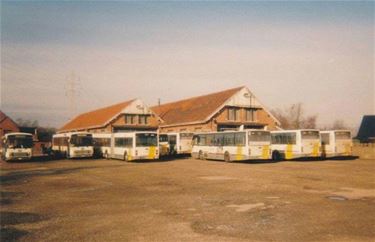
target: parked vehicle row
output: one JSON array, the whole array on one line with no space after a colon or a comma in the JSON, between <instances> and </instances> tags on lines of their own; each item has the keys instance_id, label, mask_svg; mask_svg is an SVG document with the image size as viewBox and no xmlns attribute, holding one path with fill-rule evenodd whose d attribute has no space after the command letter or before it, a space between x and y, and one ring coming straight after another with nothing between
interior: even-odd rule
<instances>
[{"instance_id":1,"label":"parked vehicle row","mask_svg":"<svg viewBox=\"0 0 375 242\"><path fill-rule=\"evenodd\" d=\"M203 159L213 159L229 161L252 160L288 160L302 158L315 158L338 157L351 156L353 144L350 131L343 130L321 131L314 129L303 129L299 130L293 130L267 131L253 130L203 133L196 134L193 139L192 157Z\"/></svg>"},{"instance_id":2,"label":"parked vehicle row","mask_svg":"<svg viewBox=\"0 0 375 242\"><path fill-rule=\"evenodd\" d=\"M322 158L352 155L352 141L350 131L344 130L321 131L314 129L268 131L256 129L248 129L250 130L197 133L162 133L145 131L141 132L98 133L78 132L55 134L52 141L51 152L55 157L74 158L81 158L100 157L108 159L119 159L127 161L138 160L151 160L166 156L173 156L183 154L190 154L193 158L230 161L253 160L287 160L301 158ZM27 133L9 133L4 136L2 142L2 160L24 160L31 159L33 143L32 135Z\"/></svg>"}]
</instances>

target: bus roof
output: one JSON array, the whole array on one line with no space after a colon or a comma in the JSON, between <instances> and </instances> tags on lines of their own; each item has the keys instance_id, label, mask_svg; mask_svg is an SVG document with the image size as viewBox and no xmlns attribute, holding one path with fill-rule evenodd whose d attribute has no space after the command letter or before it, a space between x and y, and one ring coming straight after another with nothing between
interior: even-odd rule
<instances>
[{"instance_id":1,"label":"bus roof","mask_svg":"<svg viewBox=\"0 0 375 242\"><path fill-rule=\"evenodd\" d=\"M295 129L293 130L283 130L271 131L271 133L281 133L294 132L309 131L315 131L319 132L319 130L317 129Z\"/></svg>"},{"instance_id":2,"label":"bus roof","mask_svg":"<svg viewBox=\"0 0 375 242\"><path fill-rule=\"evenodd\" d=\"M324 130L319 132L323 133L336 132L350 132L351 134L351 131L349 130Z\"/></svg>"},{"instance_id":3,"label":"bus roof","mask_svg":"<svg viewBox=\"0 0 375 242\"><path fill-rule=\"evenodd\" d=\"M19 132L11 132L13 133L8 133L3 136L6 137L16 135L22 135L33 136L33 135L29 133Z\"/></svg>"},{"instance_id":4,"label":"bus roof","mask_svg":"<svg viewBox=\"0 0 375 242\"><path fill-rule=\"evenodd\" d=\"M71 135L86 134L91 134L93 133L82 131L78 131L80 132L74 132L58 133L53 135L53 137L70 137Z\"/></svg>"},{"instance_id":5,"label":"bus roof","mask_svg":"<svg viewBox=\"0 0 375 242\"><path fill-rule=\"evenodd\" d=\"M195 133L195 135L208 134L215 134L220 133L218 134L224 133L222 134L229 133L236 133L243 132L256 131L265 132L269 132L271 131L260 129L245 129L243 130L233 130L221 131L217 131L203 132Z\"/></svg>"}]
</instances>

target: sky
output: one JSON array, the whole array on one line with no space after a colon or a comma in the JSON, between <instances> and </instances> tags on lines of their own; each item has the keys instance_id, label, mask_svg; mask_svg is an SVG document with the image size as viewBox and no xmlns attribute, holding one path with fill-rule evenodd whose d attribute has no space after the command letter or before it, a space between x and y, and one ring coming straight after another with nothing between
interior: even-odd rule
<instances>
[{"instance_id":1,"label":"sky","mask_svg":"<svg viewBox=\"0 0 375 242\"><path fill-rule=\"evenodd\" d=\"M303 103L306 115L317 114L319 126L331 125L335 120L342 120L350 127L357 128L364 114L375 114L374 46L374 1L340 2L336 1L322 2L253 2L95 2L85 1L13 2L1 1L1 110L14 119L18 118L36 120L43 126L60 127L77 114L138 97L151 106L157 104L159 97L162 103L210 93L244 85L248 87L268 109L282 109L295 103Z\"/></svg>"}]
</instances>

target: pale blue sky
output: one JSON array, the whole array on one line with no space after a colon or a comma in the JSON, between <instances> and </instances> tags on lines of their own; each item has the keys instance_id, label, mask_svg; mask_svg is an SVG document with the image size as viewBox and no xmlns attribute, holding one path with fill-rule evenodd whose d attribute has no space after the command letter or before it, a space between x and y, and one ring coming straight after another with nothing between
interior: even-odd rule
<instances>
[{"instance_id":1,"label":"pale blue sky","mask_svg":"<svg viewBox=\"0 0 375 242\"><path fill-rule=\"evenodd\" d=\"M331 123L336 119L343 119L349 126L358 126L362 115L375 113L374 56L374 2L362 2L124 2L1 2L1 109L13 118L24 118L37 119L41 124L59 127L72 117L66 92L68 76L73 72L80 77L78 90L76 114L137 97L154 106L159 98L166 102L243 85L247 85L268 108L280 108L298 102L304 103L307 113L319 115L318 122L323 125Z\"/></svg>"}]
</instances>

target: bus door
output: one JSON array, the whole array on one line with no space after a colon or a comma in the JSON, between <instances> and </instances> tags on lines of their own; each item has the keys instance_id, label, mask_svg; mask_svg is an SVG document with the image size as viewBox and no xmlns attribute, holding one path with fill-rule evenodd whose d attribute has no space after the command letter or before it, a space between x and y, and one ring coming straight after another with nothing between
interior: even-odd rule
<instances>
[{"instance_id":1,"label":"bus door","mask_svg":"<svg viewBox=\"0 0 375 242\"><path fill-rule=\"evenodd\" d=\"M115 142L114 138L114 134L112 133L110 137L110 152L109 157L111 158L115 158L114 155Z\"/></svg>"},{"instance_id":2,"label":"bus door","mask_svg":"<svg viewBox=\"0 0 375 242\"><path fill-rule=\"evenodd\" d=\"M319 132L320 131L302 131L301 134L301 143L302 147L301 150L303 154L306 154L310 156L315 157L319 156L320 139Z\"/></svg>"},{"instance_id":3,"label":"bus door","mask_svg":"<svg viewBox=\"0 0 375 242\"><path fill-rule=\"evenodd\" d=\"M250 131L249 134L248 138L249 142L250 156L262 159L269 159L270 157L270 141L271 137L269 132L261 131Z\"/></svg>"},{"instance_id":4,"label":"bus door","mask_svg":"<svg viewBox=\"0 0 375 242\"><path fill-rule=\"evenodd\" d=\"M224 154L224 146L223 148L224 142L224 134L215 134L214 137L214 146L212 146L216 148L216 151L213 152L215 153L214 155L215 157L213 158L218 159L222 159Z\"/></svg>"},{"instance_id":5,"label":"bus door","mask_svg":"<svg viewBox=\"0 0 375 242\"><path fill-rule=\"evenodd\" d=\"M177 154L177 135L173 134L175 135L168 135L168 139L169 149L170 154L173 155Z\"/></svg>"}]
</instances>

